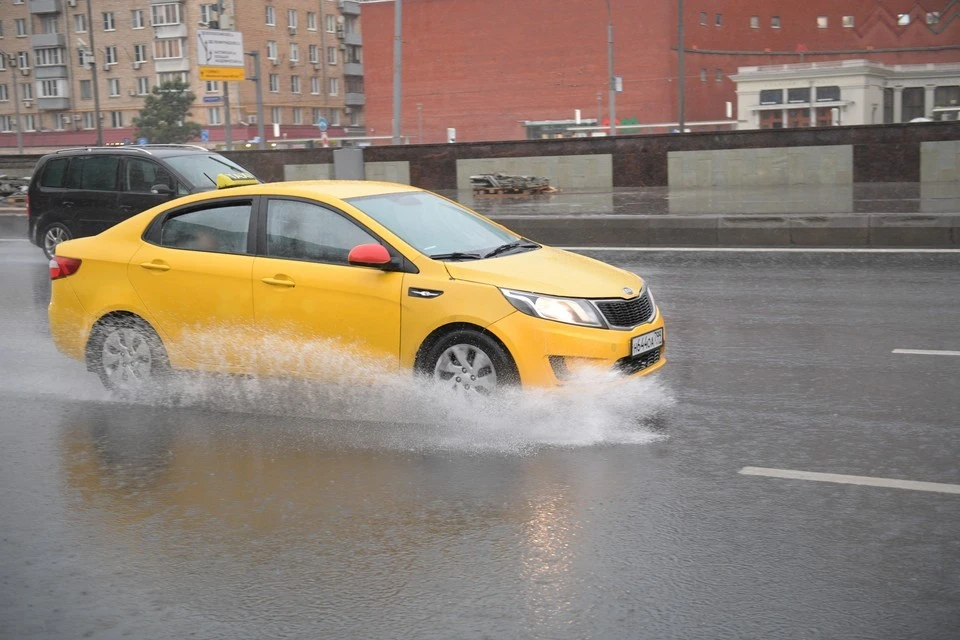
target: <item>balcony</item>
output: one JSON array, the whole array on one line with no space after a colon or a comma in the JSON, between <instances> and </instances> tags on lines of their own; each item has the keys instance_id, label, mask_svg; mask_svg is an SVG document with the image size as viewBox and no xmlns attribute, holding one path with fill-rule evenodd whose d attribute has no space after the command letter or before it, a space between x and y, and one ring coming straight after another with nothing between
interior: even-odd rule
<instances>
[{"instance_id":1,"label":"balcony","mask_svg":"<svg viewBox=\"0 0 960 640\"><path fill-rule=\"evenodd\" d=\"M51 66L39 66L34 68L35 76L36 80L55 79L64 79L68 78L67 66L63 65L55 65Z\"/></svg>"},{"instance_id":2,"label":"balcony","mask_svg":"<svg viewBox=\"0 0 960 640\"><path fill-rule=\"evenodd\" d=\"M186 38L188 34L188 29L186 24L180 23L181 24L169 25L163 25L154 27L154 38L157 39L180 38Z\"/></svg>"},{"instance_id":3,"label":"balcony","mask_svg":"<svg viewBox=\"0 0 960 640\"><path fill-rule=\"evenodd\" d=\"M359 46L363 43L362 39L362 35L359 33L347 31L344 35L343 44L350 45Z\"/></svg>"},{"instance_id":4,"label":"balcony","mask_svg":"<svg viewBox=\"0 0 960 640\"><path fill-rule=\"evenodd\" d=\"M359 2L352 0L340 0L339 7L342 13L346 15L361 15L361 8Z\"/></svg>"},{"instance_id":5,"label":"balcony","mask_svg":"<svg viewBox=\"0 0 960 640\"><path fill-rule=\"evenodd\" d=\"M62 11L62 0L29 0L29 12L32 14L37 14L58 13Z\"/></svg>"},{"instance_id":6,"label":"balcony","mask_svg":"<svg viewBox=\"0 0 960 640\"><path fill-rule=\"evenodd\" d=\"M345 76L363 76L364 74L363 63L344 63L343 67Z\"/></svg>"},{"instance_id":7,"label":"balcony","mask_svg":"<svg viewBox=\"0 0 960 640\"><path fill-rule=\"evenodd\" d=\"M155 69L157 73L180 72L189 71L191 70L190 61L188 58L168 58L164 59L154 59Z\"/></svg>"},{"instance_id":8,"label":"balcony","mask_svg":"<svg viewBox=\"0 0 960 640\"><path fill-rule=\"evenodd\" d=\"M39 111L62 111L70 109L70 99L67 97L41 97L37 99L37 106Z\"/></svg>"},{"instance_id":9,"label":"balcony","mask_svg":"<svg viewBox=\"0 0 960 640\"><path fill-rule=\"evenodd\" d=\"M66 47L66 38L65 34L53 33L51 34L35 34L31 36L31 46L34 48L45 48Z\"/></svg>"},{"instance_id":10,"label":"balcony","mask_svg":"<svg viewBox=\"0 0 960 640\"><path fill-rule=\"evenodd\" d=\"M345 105L352 107L361 107L365 105L365 94L361 93L345 93Z\"/></svg>"}]
</instances>

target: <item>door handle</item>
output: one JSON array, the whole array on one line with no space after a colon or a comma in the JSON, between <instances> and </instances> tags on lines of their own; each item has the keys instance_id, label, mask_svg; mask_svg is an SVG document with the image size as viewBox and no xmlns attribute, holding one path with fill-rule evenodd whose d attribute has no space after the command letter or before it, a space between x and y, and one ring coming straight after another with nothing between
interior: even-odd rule
<instances>
[{"instance_id":1,"label":"door handle","mask_svg":"<svg viewBox=\"0 0 960 640\"><path fill-rule=\"evenodd\" d=\"M170 270L170 266L164 263L154 262L145 262L140 264L141 267L148 270L159 271L166 271Z\"/></svg>"},{"instance_id":2,"label":"door handle","mask_svg":"<svg viewBox=\"0 0 960 640\"><path fill-rule=\"evenodd\" d=\"M282 279L267 277L260 279L263 283L274 286L288 287L290 288L295 287L295 282L291 280L287 279Z\"/></svg>"}]
</instances>

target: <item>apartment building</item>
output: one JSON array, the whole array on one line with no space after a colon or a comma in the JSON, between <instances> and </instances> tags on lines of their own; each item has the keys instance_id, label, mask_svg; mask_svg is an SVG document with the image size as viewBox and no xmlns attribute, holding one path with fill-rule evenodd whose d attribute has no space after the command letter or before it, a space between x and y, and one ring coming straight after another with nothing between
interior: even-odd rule
<instances>
[{"instance_id":1,"label":"apartment building","mask_svg":"<svg viewBox=\"0 0 960 640\"><path fill-rule=\"evenodd\" d=\"M197 98L190 119L201 124L211 145L221 144L225 136L224 90L229 90L233 142L240 144L257 136L255 83L249 80L227 83L201 81L197 64L196 30L216 28L242 31L245 51L260 51L266 141L318 138L317 122L321 117L328 121L330 138L364 134L363 44L360 29L360 4L351 0L221 0L216 4L191 0L0 0L0 136L0 148L16 148L17 107L24 149L37 150L96 142L96 118L93 64L96 68L101 123L106 143L119 143L135 139L133 121L153 87L175 78L187 82ZM246 76L254 77L253 58L249 56Z\"/></svg>"}]
</instances>

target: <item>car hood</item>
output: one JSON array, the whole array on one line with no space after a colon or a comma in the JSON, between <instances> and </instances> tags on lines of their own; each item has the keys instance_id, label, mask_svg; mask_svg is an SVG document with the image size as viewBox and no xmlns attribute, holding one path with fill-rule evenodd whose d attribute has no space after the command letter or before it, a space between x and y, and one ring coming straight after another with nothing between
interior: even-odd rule
<instances>
[{"instance_id":1,"label":"car hood","mask_svg":"<svg viewBox=\"0 0 960 640\"><path fill-rule=\"evenodd\" d=\"M446 262L445 266L452 278L522 291L566 297L597 298L622 298L630 296L624 292L624 287L632 289L634 294L640 291L643 285L642 279L637 275L587 257L548 247L537 250L482 260L466 262Z\"/></svg>"}]
</instances>

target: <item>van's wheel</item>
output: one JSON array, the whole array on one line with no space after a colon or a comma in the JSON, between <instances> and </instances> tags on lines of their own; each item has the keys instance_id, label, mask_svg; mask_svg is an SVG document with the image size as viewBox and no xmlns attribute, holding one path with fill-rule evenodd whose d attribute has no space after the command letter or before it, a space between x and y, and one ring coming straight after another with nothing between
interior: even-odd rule
<instances>
[{"instance_id":1,"label":"van's wheel","mask_svg":"<svg viewBox=\"0 0 960 640\"><path fill-rule=\"evenodd\" d=\"M430 376L440 385L461 392L489 395L510 386L519 385L519 377L516 366L509 354L499 343L488 335L471 329L460 329L442 337L429 348L422 358L420 368L422 372Z\"/></svg>"},{"instance_id":2,"label":"van's wheel","mask_svg":"<svg viewBox=\"0 0 960 640\"><path fill-rule=\"evenodd\" d=\"M73 235L69 228L63 223L55 222L44 227L41 236L41 245L47 258L50 259L54 258L56 247L61 243L73 239Z\"/></svg>"},{"instance_id":3,"label":"van's wheel","mask_svg":"<svg viewBox=\"0 0 960 640\"><path fill-rule=\"evenodd\" d=\"M106 389L125 397L135 398L157 391L171 374L166 352L158 335L145 321L135 317L119 317L105 320L95 327L90 337L87 352L88 363L91 370L97 373Z\"/></svg>"}]
</instances>

